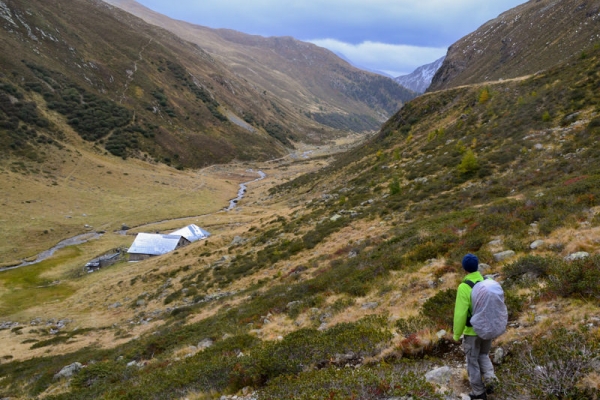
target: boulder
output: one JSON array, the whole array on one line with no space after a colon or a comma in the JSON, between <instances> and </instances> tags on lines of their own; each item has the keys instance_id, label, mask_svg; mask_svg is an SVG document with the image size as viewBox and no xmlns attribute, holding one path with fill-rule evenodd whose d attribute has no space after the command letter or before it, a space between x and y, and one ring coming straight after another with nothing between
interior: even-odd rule
<instances>
[{"instance_id":1,"label":"boulder","mask_svg":"<svg viewBox=\"0 0 600 400\"><path fill-rule=\"evenodd\" d=\"M77 373L83 368L82 364L78 362L76 362L62 368L58 373L54 375L54 379L57 380L57 379L66 378L66 379L70 378Z\"/></svg>"},{"instance_id":2,"label":"boulder","mask_svg":"<svg viewBox=\"0 0 600 400\"><path fill-rule=\"evenodd\" d=\"M379 304L378 302L369 302L362 304L361 308L367 310L371 310L377 308Z\"/></svg>"},{"instance_id":3,"label":"boulder","mask_svg":"<svg viewBox=\"0 0 600 400\"><path fill-rule=\"evenodd\" d=\"M498 347L494 353L493 358L493 363L497 365L501 364L504 358L505 353L503 349L504 348Z\"/></svg>"},{"instance_id":4,"label":"boulder","mask_svg":"<svg viewBox=\"0 0 600 400\"><path fill-rule=\"evenodd\" d=\"M581 251L580 252L576 252L571 254L566 257L565 258L566 261L571 261L583 259L588 257L591 255L587 252Z\"/></svg>"},{"instance_id":5,"label":"boulder","mask_svg":"<svg viewBox=\"0 0 600 400\"><path fill-rule=\"evenodd\" d=\"M540 248L545 244L544 240L536 240L530 244L530 248L534 250Z\"/></svg>"},{"instance_id":6,"label":"boulder","mask_svg":"<svg viewBox=\"0 0 600 400\"><path fill-rule=\"evenodd\" d=\"M433 370L426 373L425 376L426 381L432 383L439 385L447 386L449 384L452 373L451 368L447 366L445 366Z\"/></svg>"},{"instance_id":7,"label":"boulder","mask_svg":"<svg viewBox=\"0 0 600 400\"><path fill-rule=\"evenodd\" d=\"M239 236L235 236L230 245L233 246L235 246L243 244L244 242L243 238L242 238Z\"/></svg>"},{"instance_id":8,"label":"boulder","mask_svg":"<svg viewBox=\"0 0 600 400\"><path fill-rule=\"evenodd\" d=\"M204 339L198 343L197 347L199 350L203 350L212 346L214 342L213 341L213 340L209 338L206 338Z\"/></svg>"},{"instance_id":9,"label":"boulder","mask_svg":"<svg viewBox=\"0 0 600 400\"><path fill-rule=\"evenodd\" d=\"M504 251L497 253L494 254L493 257L495 261L500 262L515 256L515 252L511 250L508 250Z\"/></svg>"}]
</instances>

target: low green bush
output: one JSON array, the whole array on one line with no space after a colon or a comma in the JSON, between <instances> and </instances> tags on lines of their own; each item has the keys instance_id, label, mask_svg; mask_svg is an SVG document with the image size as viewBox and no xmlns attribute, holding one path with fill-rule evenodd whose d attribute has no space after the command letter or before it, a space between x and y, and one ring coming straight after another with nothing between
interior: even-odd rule
<instances>
[{"instance_id":1,"label":"low green bush","mask_svg":"<svg viewBox=\"0 0 600 400\"><path fill-rule=\"evenodd\" d=\"M430 319L422 315L412 316L404 319L400 319L396 321L395 325L398 330L406 337L416 334L426 329L431 329L435 328L435 323Z\"/></svg>"},{"instance_id":2,"label":"low green bush","mask_svg":"<svg viewBox=\"0 0 600 400\"><path fill-rule=\"evenodd\" d=\"M428 318L437 324L442 327L451 327L453 324L454 309L456 300L457 293L457 289L445 289L447 290L437 292L434 296L428 299L423 305L420 312L422 316Z\"/></svg>"},{"instance_id":3,"label":"low green bush","mask_svg":"<svg viewBox=\"0 0 600 400\"><path fill-rule=\"evenodd\" d=\"M563 297L581 297L600 301L600 255L595 255L587 258L570 262L557 262L553 264L549 276L549 282L546 289L546 293Z\"/></svg>"},{"instance_id":4,"label":"low green bush","mask_svg":"<svg viewBox=\"0 0 600 400\"><path fill-rule=\"evenodd\" d=\"M425 400L443 400L443 395L437 393L433 385L425 381L424 371L414 372L392 367L368 368L364 367L359 369L344 369L330 368L302 373L296 376L281 376L271 381L259 394L259 399L270 400L277 400L289 398L300 400L342 399L366 400L390 398L411 398Z\"/></svg>"},{"instance_id":5,"label":"low green bush","mask_svg":"<svg viewBox=\"0 0 600 400\"><path fill-rule=\"evenodd\" d=\"M550 270L551 266L555 261L554 259L540 256L527 255L518 259L518 260L512 263L505 265L503 269L503 274L505 278L509 280L509 282L515 282L522 278L525 274L534 278L546 278Z\"/></svg>"},{"instance_id":6,"label":"low green bush","mask_svg":"<svg viewBox=\"0 0 600 400\"><path fill-rule=\"evenodd\" d=\"M497 372L502 385L496 396L503 398L530 398L556 400L563 399L596 399L600 394L600 390L581 385L583 378L595 369L599 347L598 342L587 329L575 330L568 330L563 327L554 329L536 341L521 341L510 350L510 358Z\"/></svg>"}]
</instances>

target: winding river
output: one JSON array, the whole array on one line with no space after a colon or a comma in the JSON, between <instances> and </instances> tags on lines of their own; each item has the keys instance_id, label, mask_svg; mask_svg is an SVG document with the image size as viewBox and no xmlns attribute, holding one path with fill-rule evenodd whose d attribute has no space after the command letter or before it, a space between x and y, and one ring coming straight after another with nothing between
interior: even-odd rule
<instances>
[{"instance_id":1,"label":"winding river","mask_svg":"<svg viewBox=\"0 0 600 400\"><path fill-rule=\"evenodd\" d=\"M229 211L236 207L237 203L243 198L247 190L247 185L261 180L265 178L266 174L262 171L261 172L260 170L256 172L259 174L259 178L240 184L240 189L238 190L238 194L236 198L230 200L229 205L225 210ZM250 170L247 172L255 172L251 170Z\"/></svg>"}]
</instances>

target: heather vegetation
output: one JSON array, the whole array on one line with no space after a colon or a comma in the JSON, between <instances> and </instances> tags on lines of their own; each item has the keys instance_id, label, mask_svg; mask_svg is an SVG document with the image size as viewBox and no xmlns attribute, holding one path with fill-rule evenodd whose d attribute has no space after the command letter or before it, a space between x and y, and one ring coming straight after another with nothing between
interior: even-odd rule
<instances>
[{"instance_id":1,"label":"heather vegetation","mask_svg":"<svg viewBox=\"0 0 600 400\"><path fill-rule=\"evenodd\" d=\"M299 175L292 167L308 167L301 161L274 161L269 167L277 185L242 203L237 210L191 217L212 223L213 237L163 256L133 264L120 263L92 274L82 274L80 265L54 271L81 256L84 247L75 247L39 265L3 272L3 312L21 318L21 325L2 324L2 333L12 343L0 363L0 397L63 399L218 398L225 396L265 399L449 399L468 391L462 351L450 339L456 288L464 273L460 261L466 252L478 255L484 272L503 283L509 315L509 330L493 344L498 383L496 399L598 399L600 395L598 360L600 328L600 259L597 235L600 228L600 149L597 138L600 133L600 48L594 46L578 57L525 79L465 87L426 94L405 105L369 142L348 152L311 161L315 172ZM105 151L123 159L142 152L180 168L186 155L163 126L200 122L204 128L229 123L211 85L194 76L184 65L158 58L153 66L159 77L138 94L148 113L144 118L43 66L27 63L28 77L18 86L3 77L0 86L0 136L5 154L33 159L62 139L54 121L61 117L77 134L70 135L106 158ZM155 182L151 190L130 187L154 198L143 207L162 209L203 188L208 171L193 175L193 190L159 198L157 193L184 186L176 170L163 166L166 172L144 170L135 176ZM244 121L266 134L263 144L291 146L302 138L278 117L290 111L269 98L269 113L242 111ZM94 315L72 324L30 320L30 314L61 308ZM344 129L371 124L369 118L315 113ZM365 88L337 82L349 96L369 96L383 89L378 81ZM235 151L212 136L215 146L201 149L220 159ZM428 373L442 366L449 367L452 376L445 382L430 380ZM81 364L71 378L60 374L65 365ZM221 179L232 179L227 169L213 168ZM223 78L220 86L243 90ZM172 222L158 223L168 231Z\"/></svg>"}]
</instances>

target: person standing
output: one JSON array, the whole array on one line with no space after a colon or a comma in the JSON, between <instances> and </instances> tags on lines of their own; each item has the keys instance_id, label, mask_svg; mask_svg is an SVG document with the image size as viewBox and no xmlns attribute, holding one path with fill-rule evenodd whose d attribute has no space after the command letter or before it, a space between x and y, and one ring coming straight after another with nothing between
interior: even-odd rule
<instances>
[{"instance_id":1,"label":"person standing","mask_svg":"<svg viewBox=\"0 0 600 400\"><path fill-rule=\"evenodd\" d=\"M485 340L477 336L477 335L470 323L470 317L472 314L471 296L472 286L478 282L483 281L483 277L479 271L479 261L476 255L468 254L462 260L463 269L468 273L458 287L454 314L453 327L453 339L458 342L463 335L463 349L465 353L467 362L467 369L472 392L469 395L471 399L487 399L487 394L493 392L493 384L497 379L494 372L494 368L489 356L492 340Z\"/></svg>"}]
</instances>

